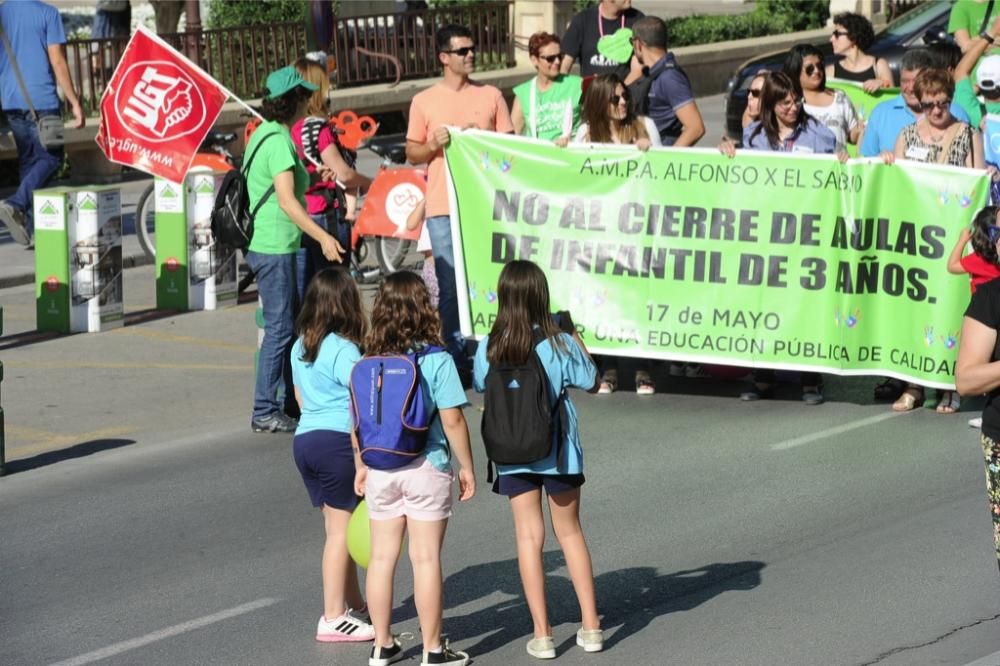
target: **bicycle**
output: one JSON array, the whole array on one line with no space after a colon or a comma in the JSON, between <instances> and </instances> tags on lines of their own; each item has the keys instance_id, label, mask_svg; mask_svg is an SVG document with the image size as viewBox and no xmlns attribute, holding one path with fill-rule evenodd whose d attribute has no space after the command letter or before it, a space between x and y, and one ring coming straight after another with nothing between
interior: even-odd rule
<instances>
[{"instance_id":1,"label":"bicycle","mask_svg":"<svg viewBox=\"0 0 1000 666\"><path fill-rule=\"evenodd\" d=\"M226 146L236 138L236 133L213 130L209 132L192 161L191 168L200 167L223 172L236 168L236 159ZM151 234L155 227L155 206L154 185L152 181L141 194L137 201L135 217L135 228L139 245L148 258L154 259L156 254L155 244Z\"/></svg>"},{"instance_id":2,"label":"bicycle","mask_svg":"<svg viewBox=\"0 0 1000 666\"><path fill-rule=\"evenodd\" d=\"M382 159L376 176L364 196L358 199L359 212L352 228L352 246L362 262L366 253L364 246L366 239L375 238L375 255L379 274L388 275L405 267L404 263L412 245L419 236L419 231L407 231L406 218L426 194L426 172L422 169L405 167L405 134L395 134L368 138L360 147L369 150Z\"/></svg>"}]
</instances>

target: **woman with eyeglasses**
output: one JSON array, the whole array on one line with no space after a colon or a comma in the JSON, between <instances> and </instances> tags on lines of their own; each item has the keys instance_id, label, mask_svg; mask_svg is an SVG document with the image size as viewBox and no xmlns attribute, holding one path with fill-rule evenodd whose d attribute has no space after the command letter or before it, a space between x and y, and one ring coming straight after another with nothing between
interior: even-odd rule
<instances>
[{"instance_id":1,"label":"woman with eyeglasses","mask_svg":"<svg viewBox=\"0 0 1000 666\"><path fill-rule=\"evenodd\" d=\"M539 139L551 140L564 147L573 136L573 131L579 125L582 79L578 76L560 73L560 65L563 56L559 36L545 32L538 32L531 36L528 46L530 60L537 72L537 76L513 88L515 97L512 108L511 117L516 133Z\"/></svg>"},{"instance_id":2,"label":"woman with eyeglasses","mask_svg":"<svg viewBox=\"0 0 1000 666\"><path fill-rule=\"evenodd\" d=\"M883 161L887 164L893 164L896 159L905 159L923 163L985 169L982 137L967 124L954 118L950 111L955 84L947 71L936 69L922 70L914 82L914 93L919 101L922 115L916 122L904 127L897 140L893 153L883 152ZM910 382L892 407L895 412L911 411L925 402L925 388ZM955 413L960 407L960 394L956 391L939 390L936 411L943 414Z\"/></svg>"},{"instance_id":3,"label":"woman with eyeglasses","mask_svg":"<svg viewBox=\"0 0 1000 666\"><path fill-rule=\"evenodd\" d=\"M838 151L837 140L832 131L803 110L801 90L789 76L782 72L775 72L765 79L760 96L760 118L744 128L743 144L747 149L774 152L784 152L804 154L836 154L841 161L848 159L846 153ZM754 370L752 386L740 395L742 401L755 401L774 397L775 371L766 369ZM803 402L807 405L818 405L824 402L821 377L818 373L802 372L800 380ZM732 143L723 141L718 149L729 157L735 157L736 150Z\"/></svg>"},{"instance_id":4,"label":"woman with eyeglasses","mask_svg":"<svg viewBox=\"0 0 1000 666\"><path fill-rule=\"evenodd\" d=\"M844 149L847 143L857 144L862 131L862 125L858 119L857 113L848 97L843 91L826 88L826 73L823 67L823 56L821 51L812 45L801 44L793 47L789 52L784 62L784 72L793 82L797 80L804 94L804 111L828 128L836 136L838 149Z\"/></svg>"},{"instance_id":5,"label":"woman with eyeglasses","mask_svg":"<svg viewBox=\"0 0 1000 666\"><path fill-rule=\"evenodd\" d=\"M870 20L858 14L845 12L836 15L833 20L834 26L830 39L834 55L840 57L835 63L827 66L825 73L827 77L859 82L867 92L871 93L894 85L891 70L886 60L869 55L865 52L874 43L875 35Z\"/></svg>"},{"instance_id":6,"label":"woman with eyeglasses","mask_svg":"<svg viewBox=\"0 0 1000 666\"><path fill-rule=\"evenodd\" d=\"M914 82L914 93L919 101L922 114L917 121L904 127L897 139L894 151L882 153L885 164L891 164L897 159L907 159L918 162L985 169L982 137L967 124L956 119L950 112L955 86L951 77L946 71L938 69L922 70Z\"/></svg>"},{"instance_id":7,"label":"woman with eyeglasses","mask_svg":"<svg viewBox=\"0 0 1000 666\"><path fill-rule=\"evenodd\" d=\"M652 146L662 146L658 130L650 118L633 114L630 104L629 93L621 78L615 74L604 74L596 77L583 95L582 121L575 138L576 142L619 144L632 144L642 151L646 151ZM616 391L618 382L617 357L604 357L597 359L602 369L602 376L598 394L609 394ZM640 366L635 373L635 392L640 395L651 395L655 393L655 383L647 367Z\"/></svg>"},{"instance_id":8,"label":"woman with eyeglasses","mask_svg":"<svg viewBox=\"0 0 1000 666\"><path fill-rule=\"evenodd\" d=\"M748 92L747 105L744 111L741 121L742 128L745 128L760 117L761 95L764 84L771 72L764 70L757 73L752 79L748 87Z\"/></svg>"}]
</instances>

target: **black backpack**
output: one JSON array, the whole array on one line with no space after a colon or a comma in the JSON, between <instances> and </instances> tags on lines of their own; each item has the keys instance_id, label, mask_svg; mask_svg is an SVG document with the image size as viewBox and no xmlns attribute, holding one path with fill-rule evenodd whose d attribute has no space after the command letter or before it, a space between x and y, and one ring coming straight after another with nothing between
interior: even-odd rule
<instances>
[{"instance_id":1,"label":"black backpack","mask_svg":"<svg viewBox=\"0 0 1000 666\"><path fill-rule=\"evenodd\" d=\"M481 431L488 459L488 482L493 481L493 464L516 465L529 464L546 458L551 452L553 441L560 445L564 429L566 389L561 389L554 405L549 400L550 381L534 347L525 364L491 364L485 379L485 400ZM534 342L536 346L545 336L536 328Z\"/></svg>"},{"instance_id":2,"label":"black backpack","mask_svg":"<svg viewBox=\"0 0 1000 666\"><path fill-rule=\"evenodd\" d=\"M231 248L245 250L249 246L253 233L254 219L260 208L274 192L273 183L266 191L251 211L250 207L246 176L258 151L266 141L278 133L274 132L263 137L253 151L242 169L234 169L226 173L216 198L211 215L211 229L217 242Z\"/></svg>"},{"instance_id":3,"label":"black backpack","mask_svg":"<svg viewBox=\"0 0 1000 666\"><path fill-rule=\"evenodd\" d=\"M652 84L660 74L667 70L676 68L676 65L671 62L664 61L662 65L659 63L655 66L651 68L644 68L642 77L631 83L628 87L632 110L634 115L644 116L648 115L649 107L649 94Z\"/></svg>"}]
</instances>

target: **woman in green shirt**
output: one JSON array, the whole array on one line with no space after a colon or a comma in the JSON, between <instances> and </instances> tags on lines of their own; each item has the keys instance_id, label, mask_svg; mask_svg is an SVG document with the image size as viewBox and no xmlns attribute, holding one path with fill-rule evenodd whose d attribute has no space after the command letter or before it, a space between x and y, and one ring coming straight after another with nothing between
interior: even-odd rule
<instances>
[{"instance_id":1,"label":"woman in green shirt","mask_svg":"<svg viewBox=\"0 0 1000 666\"><path fill-rule=\"evenodd\" d=\"M262 201L254 219L254 231L246 256L247 262L255 274L265 322L258 363L251 427L254 432L293 432L298 423L285 412L295 405L291 376L290 352L294 339L294 318L297 310L295 258L303 232L315 240L328 260L338 262L344 250L341 245L311 218L306 210L304 194L309 184L309 176L291 139L290 128L305 116L311 95L317 87L305 81L292 66L271 73L266 80L267 96L262 100L261 113L266 119L253 134L246 148L248 169L246 176L250 211ZM324 180L331 178L330 170L324 167L319 170Z\"/></svg>"},{"instance_id":2,"label":"woman in green shirt","mask_svg":"<svg viewBox=\"0 0 1000 666\"><path fill-rule=\"evenodd\" d=\"M559 36L544 32L532 34L528 47L530 60L538 73L536 77L513 88L515 96L511 114L512 121L516 132L529 137L554 141L563 147L568 143L579 123L580 103L582 92L581 80L578 76L560 73L562 55Z\"/></svg>"}]
</instances>

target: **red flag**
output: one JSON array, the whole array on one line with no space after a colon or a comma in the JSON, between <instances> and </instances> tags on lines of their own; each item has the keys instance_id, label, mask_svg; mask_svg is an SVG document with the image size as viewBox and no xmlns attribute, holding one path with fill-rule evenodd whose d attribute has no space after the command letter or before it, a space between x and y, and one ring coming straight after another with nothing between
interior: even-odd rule
<instances>
[{"instance_id":1,"label":"red flag","mask_svg":"<svg viewBox=\"0 0 1000 666\"><path fill-rule=\"evenodd\" d=\"M178 183L182 181L200 145L220 114L229 94L220 84L188 59L146 29L139 27L129 42L101 100L101 122L96 141L108 159Z\"/></svg>"}]
</instances>

